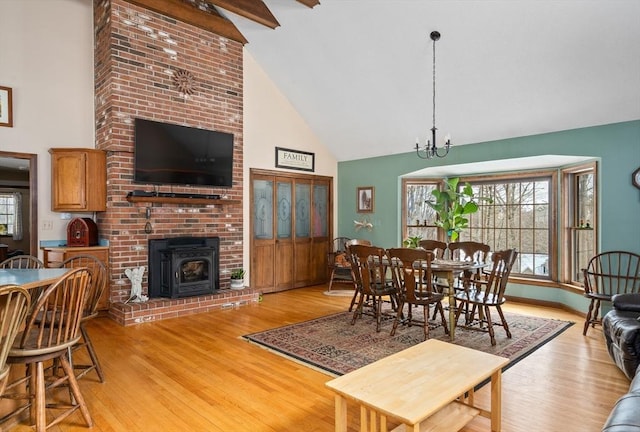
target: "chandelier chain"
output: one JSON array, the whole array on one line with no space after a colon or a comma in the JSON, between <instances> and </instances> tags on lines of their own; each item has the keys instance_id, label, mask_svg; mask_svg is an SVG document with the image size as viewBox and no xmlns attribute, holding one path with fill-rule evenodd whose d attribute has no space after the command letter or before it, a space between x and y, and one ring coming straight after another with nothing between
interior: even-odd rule
<instances>
[{"instance_id":1,"label":"chandelier chain","mask_svg":"<svg viewBox=\"0 0 640 432\"><path fill-rule=\"evenodd\" d=\"M436 41L440 39L441 35L438 31L433 31L430 35L433 45L432 69L433 73L432 90L432 117L433 125L431 129L431 139L427 139L425 145L421 148L417 138L415 148L417 156L423 159L430 159L435 157L442 158L448 155L451 145L450 139L448 135L445 138L445 142L443 147L438 148L436 141L436 58Z\"/></svg>"},{"instance_id":2,"label":"chandelier chain","mask_svg":"<svg viewBox=\"0 0 640 432\"><path fill-rule=\"evenodd\" d=\"M436 46L436 40L433 40L433 56L432 60L433 80L432 84L433 88L433 115L432 113L433 119L433 128L435 128L436 122L436 52L435 54ZM432 144L435 145L435 143Z\"/></svg>"}]
</instances>

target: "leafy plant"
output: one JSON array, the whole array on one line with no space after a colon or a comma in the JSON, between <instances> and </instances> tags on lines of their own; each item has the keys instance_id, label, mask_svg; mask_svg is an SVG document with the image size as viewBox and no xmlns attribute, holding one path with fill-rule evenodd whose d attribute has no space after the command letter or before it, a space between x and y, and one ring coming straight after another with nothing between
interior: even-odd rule
<instances>
[{"instance_id":1,"label":"leafy plant","mask_svg":"<svg viewBox=\"0 0 640 432\"><path fill-rule=\"evenodd\" d=\"M239 268L231 271L231 279L243 279L245 272L245 270L241 268Z\"/></svg>"},{"instance_id":2,"label":"leafy plant","mask_svg":"<svg viewBox=\"0 0 640 432\"><path fill-rule=\"evenodd\" d=\"M450 241L454 241L458 239L460 233L463 229L468 227L469 220L466 216L474 213L478 211L478 206L477 202L482 200L492 202L491 198L476 197L470 184L466 182L460 190L458 188L460 178L455 177L446 179L445 178L443 190L432 190L433 199L425 202L436 212L438 218L435 222L435 225L443 229Z\"/></svg>"},{"instance_id":3,"label":"leafy plant","mask_svg":"<svg viewBox=\"0 0 640 432\"><path fill-rule=\"evenodd\" d=\"M406 247L411 248L417 248L419 245L420 240L422 240L422 236L411 236L409 237L403 241L403 245Z\"/></svg>"}]
</instances>

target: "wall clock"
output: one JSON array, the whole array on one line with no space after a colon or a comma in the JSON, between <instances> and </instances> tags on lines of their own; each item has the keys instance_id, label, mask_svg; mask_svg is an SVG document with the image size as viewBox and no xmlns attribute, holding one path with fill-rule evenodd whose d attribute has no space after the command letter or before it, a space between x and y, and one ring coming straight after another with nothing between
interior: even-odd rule
<instances>
[{"instance_id":1,"label":"wall clock","mask_svg":"<svg viewBox=\"0 0 640 432\"><path fill-rule=\"evenodd\" d=\"M632 175L632 182L634 186L640 189L640 167L637 169L636 169Z\"/></svg>"}]
</instances>

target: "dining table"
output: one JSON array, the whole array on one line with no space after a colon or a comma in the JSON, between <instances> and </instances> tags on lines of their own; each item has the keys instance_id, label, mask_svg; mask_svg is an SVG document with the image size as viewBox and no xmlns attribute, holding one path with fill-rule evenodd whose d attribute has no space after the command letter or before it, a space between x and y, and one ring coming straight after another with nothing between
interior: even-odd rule
<instances>
[{"instance_id":1,"label":"dining table","mask_svg":"<svg viewBox=\"0 0 640 432\"><path fill-rule=\"evenodd\" d=\"M0 286L7 285L17 285L21 286L27 290L46 286L56 282L61 277L71 269L66 268L43 268L39 269L0 269Z\"/></svg>"}]
</instances>

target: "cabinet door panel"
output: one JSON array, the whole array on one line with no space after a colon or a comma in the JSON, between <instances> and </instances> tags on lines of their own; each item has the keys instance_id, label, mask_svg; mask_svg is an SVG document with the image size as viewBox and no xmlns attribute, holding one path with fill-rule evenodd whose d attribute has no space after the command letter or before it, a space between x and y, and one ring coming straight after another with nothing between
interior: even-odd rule
<instances>
[{"instance_id":1,"label":"cabinet door panel","mask_svg":"<svg viewBox=\"0 0 640 432\"><path fill-rule=\"evenodd\" d=\"M275 259L276 277L276 288L281 289L285 289L293 287L294 277L294 265L293 252L294 248L292 230L293 219L292 214L293 188L291 179L278 178L276 182L276 197L277 207L276 211L277 219L276 260Z\"/></svg>"},{"instance_id":2,"label":"cabinet door panel","mask_svg":"<svg viewBox=\"0 0 640 432\"><path fill-rule=\"evenodd\" d=\"M53 165L53 174L54 178L52 184L53 189L52 194L52 204L54 210L65 209L82 209L86 207L86 193L85 189L86 179L86 155L80 152L67 152L52 155Z\"/></svg>"},{"instance_id":3,"label":"cabinet door panel","mask_svg":"<svg viewBox=\"0 0 640 432\"><path fill-rule=\"evenodd\" d=\"M252 183L251 197L252 203L251 216L253 232L252 233L252 262L250 275L251 279L251 286L258 289L265 288L271 288L275 286L275 242L273 224L273 197L274 183L272 179L259 178L255 178Z\"/></svg>"}]
</instances>

